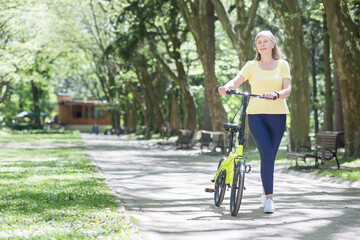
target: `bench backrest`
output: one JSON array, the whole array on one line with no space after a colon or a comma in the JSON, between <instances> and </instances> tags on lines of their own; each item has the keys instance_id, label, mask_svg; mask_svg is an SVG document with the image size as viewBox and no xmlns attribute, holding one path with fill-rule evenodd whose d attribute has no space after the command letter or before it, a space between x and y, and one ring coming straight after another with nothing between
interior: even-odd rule
<instances>
[{"instance_id":1,"label":"bench backrest","mask_svg":"<svg viewBox=\"0 0 360 240\"><path fill-rule=\"evenodd\" d=\"M203 143L210 143L212 141L211 134L207 132L201 132L201 137L200 141Z\"/></svg>"},{"instance_id":2,"label":"bench backrest","mask_svg":"<svg viewBox=\"0 0 360 240\"><path fill-rule=\"evenodd\" d=\"M336 131L318 131L317 135L316 136L316 145L324 149L328 149L332 150L336 152L338 147L339 137L340 134L342 134L342 132Z\"/></svg>"}]
</instances>

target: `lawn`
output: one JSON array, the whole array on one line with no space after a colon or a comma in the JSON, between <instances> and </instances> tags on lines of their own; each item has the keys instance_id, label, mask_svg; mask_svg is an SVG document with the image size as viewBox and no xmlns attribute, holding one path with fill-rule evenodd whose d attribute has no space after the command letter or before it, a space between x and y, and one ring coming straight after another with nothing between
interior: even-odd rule
<instances>
[{"instance_id":1,"label":"lawn","mask_svg":"<svg viewBox=\"0 0 360 240\"><path fill-rule=\"evenodd\" d=\"M28 143L31 142L54 143L74 143L81 142L82 140L79 132L65 131L49 131L35 130L30 131L15 131L11 132L5 131L0 131L0 142L24 142Z\"/></svg>"},{"instance_id":2,"label":"lawn","mask_svg":"<svg viewBox=\"0 0 360 240\"><path fill-rule=\"evenodd\" d=\"M135 231L134 223L125 215L116 199L104 182L101 175L95 168L86 152L85 148L80 147L58 148L20 148L0 147L0 238L5 239L111 239L138 239L142 234ZM42 135L38 134L22 134L6 135L5 142L16 142L23 141L27 142L31 141L62 142L81 142L80 134L67 133L63 134L48 134ZM3 141L4 135L0 135L0 142Z\"/></svg>"}]
</instances>

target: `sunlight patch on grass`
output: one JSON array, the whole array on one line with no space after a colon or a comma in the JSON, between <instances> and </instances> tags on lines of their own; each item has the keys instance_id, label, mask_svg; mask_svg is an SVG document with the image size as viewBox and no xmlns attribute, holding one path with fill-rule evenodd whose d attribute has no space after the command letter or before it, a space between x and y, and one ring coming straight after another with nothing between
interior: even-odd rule
<instances>
[{"instance_id":1,"label":"sunlight patch on grass","mask_svg":"<svg viewBox=\"0 0 360 240\"><path fill-rule=\"evenodd\" d=\"M48 143L77 143L82 141L81 137L79 132L67 132L62 134L56 133L48 133L44 132L44 134L28 134L20 132L15 132L11 134L2 134L0 138L0 142L27 142Z\"/></svg>"},{"instance_id":2,"label":"sunlight patch on grass","mask_svg":"<svg viewBox=\"0 0 360 240\"><path fill-rule=\"evenodd\" d=\"M323 176L337 177L338 178L349 181L360 181L360 170L358 169L342 169L340 170L315 170L315 173L319 174Z\"/></svg>"},{"instance_id":3,"label":"sunlight patch on grass","mask_svg":"<svg viewBox=\"0 0 360 240\"><path fill-rule=\"evenodd\" d=\"M337 177L338 178L349 181L360 181L360 161L359 157L358 159L345 158L340 161L341 166L340 170L336 169L327 169L329 168L323 169L318 169L314 172L323 176Z\"/></svg>"}]
</instances>

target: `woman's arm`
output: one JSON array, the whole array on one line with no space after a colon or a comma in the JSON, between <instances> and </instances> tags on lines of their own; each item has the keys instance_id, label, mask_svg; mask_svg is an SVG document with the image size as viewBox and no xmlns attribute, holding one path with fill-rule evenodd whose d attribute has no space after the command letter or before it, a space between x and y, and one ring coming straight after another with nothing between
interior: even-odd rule
<instances>
[{"instance_id":1,"label":"woman's arm","mask_svg":"<svg viewBox=\"0 0 360 240\"><path fill-rule=\"evenodd\" d=\"M237 75L236 77L231 80L226 84L225 85L218 88L219 93L222 95L226 95L226 91L233 89L235 89L245 81L245 78L241 75Z\"/></svg>"},{"instance_id":2,"label":"woman's arm","mask_svg":"<svg viewBox=\"0 0 360 240\"><path fill-rule=\"evenodd\" d=\"M291 82L290 78L283 78L282 90L278 92L280 96L280 98L286 98L290 96L291 92Z\"/></svg>"},{"instance_id":3,"label":"woman's arm","mask_svg":"<svg viewBox=\"0 0 360 240\"><path fill-rule=\"evenodd\" d=\"M286 98L290 96L291 92L291 82L290 78L283 78L282 90L276 92L279 94L279 98ZM276 96L277 98L277 94L274 92L272 93L264 93L263 95L266 97L272 98Z\"/></svg>"}]
</instances>

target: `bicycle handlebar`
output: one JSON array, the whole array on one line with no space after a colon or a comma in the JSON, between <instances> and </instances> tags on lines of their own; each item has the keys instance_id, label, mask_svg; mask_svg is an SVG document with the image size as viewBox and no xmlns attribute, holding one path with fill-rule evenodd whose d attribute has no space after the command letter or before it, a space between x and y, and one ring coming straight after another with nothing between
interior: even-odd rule
<instances>
[{"instance_id":1,"label":"bicycle handlebar","mask_svg":"<svg viewBox=\"0 0 360 240\"><path fill-rule=\"evenodd\" d=\"M251 97L255 97L265 99L276 100L277 98L277 96L275 96L272 98L263 96L263 95L252 94L247 92L241 92L237 89L233 89L235 90L230 90L226 91L226 94L229 95L239 95ZM221 86L218 86L220 85L216 86L215 91L216 94L221 94L218 92L218 88Z\"/></svg>"}]
</instances>

